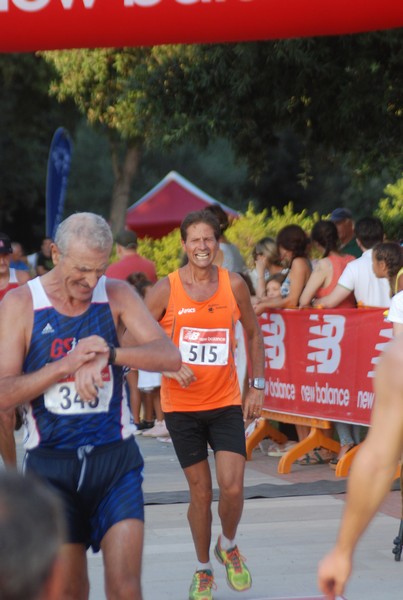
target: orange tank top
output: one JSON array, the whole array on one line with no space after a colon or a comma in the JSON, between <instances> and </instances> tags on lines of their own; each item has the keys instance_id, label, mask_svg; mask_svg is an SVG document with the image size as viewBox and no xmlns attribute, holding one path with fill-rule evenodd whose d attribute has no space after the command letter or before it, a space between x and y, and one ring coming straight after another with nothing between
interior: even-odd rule
<instances>
[{"instance_id":1,"label":"orange tank top","mask_svg":"<svg viewBox=\"0 0 403 600\"><path fill-rule=\"evenodd\" d=\"M351 255L330 255L327 257L330 261L333 269L332 280L328 286L318 289L316 293L316 298L321 298L330 294L337 284L339 278L348 263L355 259L355 257ZM356 301L353 293L350 293L348 297L344 299L341 303L336 306L339 308L352 308L356 307Z\"/></svg>"},{"instance_id":2,"label":"orange tank top","mask_svg":"<svg viewBox=\"0 0 403 600\"><path fill-rule=\"evenodd\" d=\"M209 410L232 405L241 405L241 397L234 357L235 349L235 325L241 315L231 287L228 271L218 267L218 287L213 296L203 301L196 301L187 294L182 284L178 270L169 275L170 287L170 296L166 312L160 322L165 331L180 350L183 362L190 367L197 379L186 388L182 388L176 380L163 377L161 388L161 404L164 412Z\"/></svg>"}]
</instances>

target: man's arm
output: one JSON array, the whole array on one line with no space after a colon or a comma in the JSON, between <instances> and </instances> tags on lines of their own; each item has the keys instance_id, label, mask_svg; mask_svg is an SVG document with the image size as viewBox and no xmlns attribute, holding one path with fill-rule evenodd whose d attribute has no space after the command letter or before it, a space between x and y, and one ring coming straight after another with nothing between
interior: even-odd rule
<instances>
[{"instance_id":1,"label":"man's arm","mask_svg":"<svg viewBox=\"0 0 403 600\"><path fill-rule=\"evenodd\" d=\"M358 541L372 519L390 489L403 448L403 338L401 337L391 344L381 359L376 372L375 383L375 394L376 398L371 419L371 427L366 439L354 460L348 482L348 492L346 505L335 546L319 565L318 582L320 590L332 599L342 594L351 571L353 554Z\"/></svg>"},{"instance_id":2,"label":"man's arm","mask_svg":"<svg viewBox=\"0 0 403 600\"><path fill-rule=\"evenodd\" d=\"M262 333L253 308L251 301L249 289L243 279L237 273L230 273L231 287L240 310L241 316L240 320L247 336L249 353L252 371L252 378L265 378L264 357L264 346ZM260 416L264 399L264 390L258 390L252 387L248 391L244 405L244 418L248 419Z\"/></svg>"},{"instance_id":3,"label":"man's arm","mask_svg":"<svg viewBox=\"0 0 403 600\"><path fill-rule=\"evenodd\" d=\"M51 385L63 378L73 373L84 363L93 359L97 353L107 353L109 349L105 341L98 336L92 336L83 340L69 353L59 360L49 364L35 372L27 374L23 374L23 363L29 344L32 330L33 312L31 295L26 285L9 292L0 304L0 410L10 409L35 398Z\"/></svg>"},{"instance_id":4,"label":"man's arm","mask_svg":"<svg viewBox=\"0 0 403 600\"><path fill-rule=\"evenodd\" d=\"M107 280L107 286L108 294L112 310L118 322L122 324L127 331L124 344L116 350L115 364L150 371L177 371L181 365L181 360L179 351L169 338L153 316L143 301L130 285L125 282L116 280Z\"/></svg>"},{"instance_id":5,"label":"man's arm","mask_svg":"<svg viewBox=\"0 0 403 600\"><path fill-rule=\"evenodd\" d=\"M349 296L352 290L350 290L338 284L337 284L330 294L315 300L314 299L313 306L318 308L332 308L336 307L344 300Z\"/></svg>"}]
</instances>

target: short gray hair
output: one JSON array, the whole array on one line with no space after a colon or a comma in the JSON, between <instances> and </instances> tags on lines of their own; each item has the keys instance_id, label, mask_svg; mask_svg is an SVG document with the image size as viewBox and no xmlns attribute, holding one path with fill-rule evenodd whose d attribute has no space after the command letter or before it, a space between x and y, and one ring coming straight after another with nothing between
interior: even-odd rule
<instances>
[{"instance_id":1,"label":"short gray hair","mask_svg":"<svg viewBox=\"0 0 403 600\"><path fill-rule=\"evenodd\" d=\"M40 597L59 553L61 544L65 541L65 522L61 502L54 492L43 482L31 475L24 476L16 471L11 470L0 473L0 596L2 600L35 600Z\"/></svg>"},{"instance_id":2,"label":"short gray hair","mask_svg":"<svg viewBox=\"0 0 403 600\"><path fill-rule=\"evenodd\" d=\"M87 212L76 213L71 215L61 222L57 229L55 237L55 242L62 254L66 254L72 241L84 241L89 248L102 251L111 251L113 243L113 237L110 227L103 217L94 213Z\"/></svg>"}]
</instances>

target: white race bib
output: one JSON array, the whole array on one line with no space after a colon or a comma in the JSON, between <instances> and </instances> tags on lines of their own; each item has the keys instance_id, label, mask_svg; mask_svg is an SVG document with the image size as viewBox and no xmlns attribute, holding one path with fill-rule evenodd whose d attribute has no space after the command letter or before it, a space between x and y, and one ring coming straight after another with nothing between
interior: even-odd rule
<instances>
[{"instance_id":1,"label":"white race bib","mask_svg":"<svg viewBox=\"0 0 403 600\"><path fill-rule=\"evenodd\" d=\"M113 379L111 367L107 366L102 372L104 387L99 389L97 398L90 402L84 402L77 393L75 384L74 377L69 377L49 387L44 394L45 407L52 413L62 415L81 415L108 412L113 390Z\"/></svg>"},{"instance_id":2,"label":"white race bib","mask_svg":"<svg viewBox=\"0 0 403 600\"><path fill-rule=\"evenodd\" d=\"M182 357L184 363L208 366L222 366L228 364L229 348L229 329L203 329L191 327L182 327L180 332L179 347Z\"/></svg>"}]
</instances>

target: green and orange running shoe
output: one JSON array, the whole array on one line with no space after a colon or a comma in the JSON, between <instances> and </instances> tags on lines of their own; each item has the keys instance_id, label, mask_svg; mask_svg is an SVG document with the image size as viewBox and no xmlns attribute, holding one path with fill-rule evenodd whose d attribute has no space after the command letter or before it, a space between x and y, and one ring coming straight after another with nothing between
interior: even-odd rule
<instances>
[{"instance_id":1,"label":"green and orange running shoe","mask_svg":"<svg viewBox=\"0 0 403 600\"><path fill-rule=\"evenodd\" d=\"M250 573L244 562L246 560L240 554L238 547L236 546L228 550L225 550L220 547L220 538L219 538L215 547L214 553L218 561L226 567L226 577L228 585L234 590L239 592L248 590L252 585L252 578Z\"/></svg>"},{"instance_id":2,"label":"green and orange running shoe","mask_svg":"<svg viewBox=\"0 0 403 600\"><path fill-rule=\"evenodd\" d=\"M193 576L192 583L189 590L189 600L212 600L212 594L211 590L216 588L212 571L208 570L200 570L195 572Z\"/></svg>"}]
</instances>

